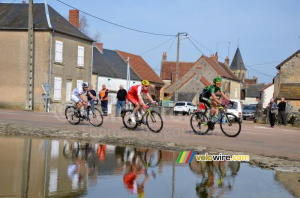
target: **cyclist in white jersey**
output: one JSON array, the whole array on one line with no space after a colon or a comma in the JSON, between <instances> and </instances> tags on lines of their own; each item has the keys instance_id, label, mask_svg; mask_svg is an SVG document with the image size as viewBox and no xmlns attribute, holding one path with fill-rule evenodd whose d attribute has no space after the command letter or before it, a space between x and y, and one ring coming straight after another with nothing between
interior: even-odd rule
<instances>
[{"instance_id":1,"label":"cyclist in white jersey","mask_svg":"<svg viewBox=\"0 0 300 198\"><path fill-rule=\"evenodd\" d=\"M77 106L77 111L79 114L79 111L82 106L83 105L86 110L87 106L87 100L83 97L86 92L87 94L88 88L88 84L89 83L85 82L83 84L82 82L82 87L76 88L72 91L71 99L76 103L78 103ZM89 91L88 93L91 95L91 94Z\"/></svg>"}]
</instances>

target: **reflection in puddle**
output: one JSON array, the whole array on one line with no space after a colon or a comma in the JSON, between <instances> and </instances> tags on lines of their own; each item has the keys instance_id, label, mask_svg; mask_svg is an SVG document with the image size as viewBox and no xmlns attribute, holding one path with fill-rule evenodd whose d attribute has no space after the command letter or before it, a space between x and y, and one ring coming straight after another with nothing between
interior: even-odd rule
<instances>
[{"instance_id":1,"label":"reflection in puddle","mask_svg":"<svg viewBox=\"0 0 300 198\"><path fill-rule=\"evenodd\" d=\"M0 197L97 197L101 196L108 197L293 197L292 193L299 196L297 179L300 173L284 173L252 167L245 163L233 162L198 162L194 159L191 164L175 164L179 154L178 152L163 151L151 149L106 145L104 144L62 140L35 139L15 137L0 137Z\"/></svg>"}]
</instances>

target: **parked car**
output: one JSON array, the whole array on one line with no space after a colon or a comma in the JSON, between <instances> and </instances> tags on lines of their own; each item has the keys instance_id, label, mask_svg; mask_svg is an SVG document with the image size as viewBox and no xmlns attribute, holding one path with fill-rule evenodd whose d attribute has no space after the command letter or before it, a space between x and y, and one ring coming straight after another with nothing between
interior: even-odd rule
<instances>
[{"instance_id":1,"label":"parked car","mask_svg":"<svg viewBox=\"0 0 300 198\"><path fill-rule=\"evenodd\" d=\"M242 114L243 120L246 120L247 118L254 119L255 117L256 112L257 108L256 105L244 105L243 109L242 110Z\"/></svg>"},{"instance_id":2,"label":"parked car","mask_svg":"<svg viewBox=\"0 0 300 198\"><path fill-rule=\"evenodd\" d=\"M176 102L174 107L173 112L174 115L178 115L178 113L181 113L183 115L187 114L189 115L194 112L194 108L192 103L190 102L182 101L178 101L180 102Z\"/></svg>"},{"instance_id":3,"label":"parked car","mask_svg":"<svg viewBox=\"0 0 300 198\"><path fill-rule=\"evenodd\" d=\"M242 111L241 104L240 100L231 99L233 100L230 100L234 102L234 105L232 105L230 104L227 108L227 112L230 113L234 114L236 116L240 119L241 122L242 120Z\"/></svg>"}]
</instances>

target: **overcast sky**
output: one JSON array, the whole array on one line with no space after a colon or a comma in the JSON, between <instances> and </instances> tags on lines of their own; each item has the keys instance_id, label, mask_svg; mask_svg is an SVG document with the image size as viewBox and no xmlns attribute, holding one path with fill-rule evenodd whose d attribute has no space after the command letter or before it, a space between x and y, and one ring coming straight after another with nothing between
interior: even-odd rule
<instances>
[{"instance_id":1,"label":"overcast sky","mask_svg":"<svg viewBox=\"0 0 300 198\"><path fill-rule=\"evenodd\" d=\"M257 76L260 82L270 83L277 72L276 66L295 52L300 49L300 0L295 0L60 0L66 3L97 17L117 24L138 30L160 34L175 35L179 32L186 32L191 36L187 40L182 34L180 44L180 61L194 62L203 54L207 56L218 50L219 62L224 62L224 58L229 54L230 61L232 60L238 44L250 78ZM116 49L139 55L165 42L166 43L142 56L151 67L160 75L160 64L163 52L167 52L167 60L176 62L177 39L174 37L149 35L121 28L86 15L91 36L97 31L101 34L101 40L104 44L105 49ZM48 4L64 16L68 16L69 7L55 0L48 0ZM252 69L268 75L266 76L256 72ZM33 0L38 4L44 1Z\"/></svg>"}]
</instances>

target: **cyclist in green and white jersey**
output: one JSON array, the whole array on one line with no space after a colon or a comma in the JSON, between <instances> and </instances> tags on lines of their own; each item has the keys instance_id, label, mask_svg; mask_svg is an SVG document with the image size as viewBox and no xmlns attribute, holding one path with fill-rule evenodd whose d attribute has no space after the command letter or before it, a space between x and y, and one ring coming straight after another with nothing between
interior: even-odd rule
<instances>
[{"instance_id":1,"label":"cyclist in green and white jersey","mask_svg":"<svg viewBox=\"0 0 300 198\"><path fill-rule=\"evenodd\" d=\"M203 103L207 104L208 108L209 106L211 110L211 117L215 117L215 115L217 111L216 107L218 106L216 105L220 105L223 103L216 97L215 93L220 92L223 98L229 101L231 100L226 96L222 90L221 86L222 78L220 78L218 77L213 80L213 85L211 85L207 87L204 88L199 97L199 102L203 102Z\"/></svg>"}]
</instances>

